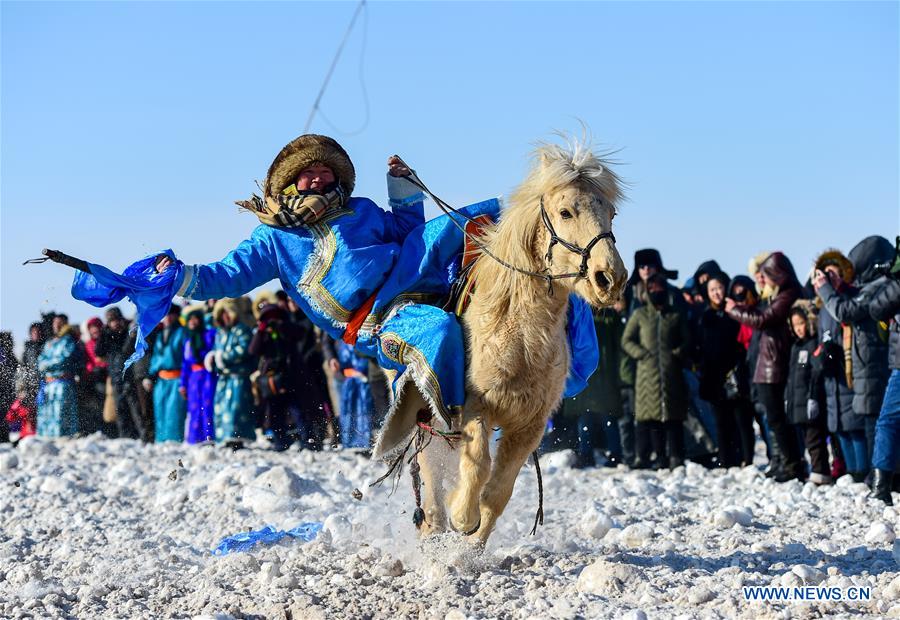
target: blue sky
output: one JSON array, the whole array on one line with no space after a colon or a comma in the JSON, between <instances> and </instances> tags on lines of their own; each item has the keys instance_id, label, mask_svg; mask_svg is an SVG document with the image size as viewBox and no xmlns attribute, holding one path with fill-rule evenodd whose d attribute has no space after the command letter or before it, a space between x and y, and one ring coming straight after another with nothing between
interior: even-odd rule
<instances>
[{"instance_id":1,"label":"blue sky","mask_svg":"<svg viewBox=\"0 0 900 620\"><path fill-rule=\"evenodd\" d=\"M898 186L898 2L433 3L375 2L368 4L364 72L371 120L359 135L340 134L318 117L311 130L335 136L349 152L358 170L357 192L385 205L385 159L399 152L437 193L458 206L509 191L524 176L532 144L558 129L578 132L584 120L601 146L618 149L619 173L630 182L629 198L616 221L617 243L630 269L635 249L658 246L668 266L688 275L704 259L715 258L732 274L745 271L748 257L762 250L783 249L804 273L817 252L831 245L847 251L864 236L877 233L893 238L900 226ZM170 247L186 262L215 261L251 232L256 218L237 212L231 201L248 196L282 145L299 134L355 3L93 3L3 2L0 101L0 329L13 329L18 340L39 310L65 311L78 321L98 312L69 298L70 270L52 265L21 267L21 262L49 246L117 269L150 252ZM359 70L364 21L352 34L321 107L344 132L360 128L366 116Z\"/></svg>"}]
</instances>

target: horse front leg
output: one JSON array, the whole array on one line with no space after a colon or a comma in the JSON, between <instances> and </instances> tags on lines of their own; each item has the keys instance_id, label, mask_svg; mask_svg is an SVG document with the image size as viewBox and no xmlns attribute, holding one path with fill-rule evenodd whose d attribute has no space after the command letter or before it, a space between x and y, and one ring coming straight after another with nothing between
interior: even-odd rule
<instances>
[{"instance_id":1,"label":"horse front leg","mask_svg":"<svg viewBox=\"0 0 900 620\"><path fill-rule=\"evenodd\" d=\"M469 419L463 424L459 460L459 479L450 497L450 526L459 533L472 534L479 528L480 500L481 492L490 475L491 461L489 450L488 430L483 416L479 415Z\"/></svg>"},{"instance_id":2,"label":"horse front leg","mask_svg":"<svg viewBox=\"0 0 900 620\"><path fill-rule=\"evenodd\" d=\"M543 433L544 425L538 424L508 433L505 430L495 456L493 469L482 493L480 509L480 526L477 533L477 541L484 547L498 519L503 512L511 496L518 473L531 453L537 449Z\"/></svg>"},{"instance_id":3,"label":"horse front leg","mask_svg":"<svg viewBox=\"0 0 900 620\"><path fill-rule=\"evenodd\" d=\"M419 528L419 536L424 537L444 532L447 528L447 516L444 493L444 480L451 456L449 449L443 441L432 440L430 444L419 456L420 472L423 488L423 509L425 513L425 519Z\"/></svg>"}]
</instances>

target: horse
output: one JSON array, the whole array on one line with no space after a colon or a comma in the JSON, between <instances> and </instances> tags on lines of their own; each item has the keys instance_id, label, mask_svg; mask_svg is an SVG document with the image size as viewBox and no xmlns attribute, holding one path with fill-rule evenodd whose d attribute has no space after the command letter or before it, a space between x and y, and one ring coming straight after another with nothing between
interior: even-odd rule
<instances>
[{"instance_id":1,"label":"horse","mask_svg":"<svg viewBox=\"0 0 900 620\"><path fill-rule=\"evenodd\" d=\"M622 183L605 159L583 141L569 140L566 145L543 143L534 151L532 169L518 188L513 192L497 223L486 227L480 242L484 250L473 265L474 290L461 320L468 347L466 400L458 421L458 479L447 498L444 492L448 447L443 441L433 442L420 454L423 495L424 522L419 525L420 537L452 530L468 535L483 548L511 496L518 472L540 443L548 418L561 402L570 362L565 330L570 292L579 295L596 308L614 305L624 288L628 273L616 248L611 226L622 196ZM498 426L502 434L493 460L489 451L489 435Z\"/></svg>"}]
</instances>

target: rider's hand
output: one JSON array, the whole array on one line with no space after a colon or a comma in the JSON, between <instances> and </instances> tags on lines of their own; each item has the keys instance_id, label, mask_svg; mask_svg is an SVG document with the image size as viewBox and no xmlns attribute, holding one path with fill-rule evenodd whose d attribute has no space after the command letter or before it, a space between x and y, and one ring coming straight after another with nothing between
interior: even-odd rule
<instances>
[{"instance_id":1,"label":"rider's hand","mask_svg":"<svg viewBox=\"0 0 900 620\"><path fill-rule=\"evenodd\" d=\"M411 170L401 162L401 160L398 155L393 155L388 160L388 172L391 176L398 177L406 177L411 174Z\"/></svg>"},{"instance_id":2,"label":"rider's hand","mask_svg":"<svg viewBox=\"0 0 900 620\"><path fill-rule=\"evenodd\" d=\"M339 362L335 359L330 359L329 362L329 370L336 375L340 373L340 366Z\"/></svg>"},{"instance_id":3,"label":"rider's hand","mask_svg":"<svg viewBox=\"0 0 900 620\"><path fill-rule=\"evenodd\" d=\"M175 263L168 255L164 254L159 254L156 259L156 264L155 266L157 273L162 273L169 267Z\"/></svg>"}]
</instances>

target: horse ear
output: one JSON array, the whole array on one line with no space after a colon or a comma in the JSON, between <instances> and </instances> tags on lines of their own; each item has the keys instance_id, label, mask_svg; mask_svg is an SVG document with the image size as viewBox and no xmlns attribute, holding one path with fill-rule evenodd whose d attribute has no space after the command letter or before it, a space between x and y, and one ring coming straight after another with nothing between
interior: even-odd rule
<instances>
[{"instance_id":1,"label":"horse ear","mask_svg":"<svg viewBox=\"0 0 900 620\"><path fill-rule=\"evenodd\" d=\"M545 170L550 164L551 158L546 150L541 150L539 158L540 168Z\"/></svg>"}]
</instances>

